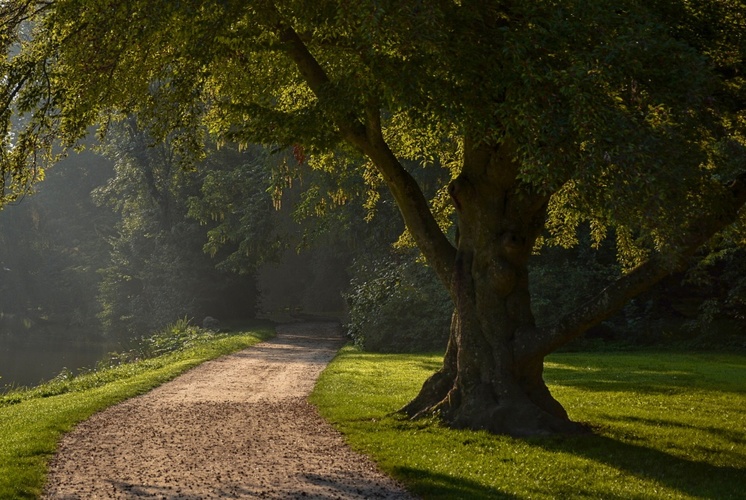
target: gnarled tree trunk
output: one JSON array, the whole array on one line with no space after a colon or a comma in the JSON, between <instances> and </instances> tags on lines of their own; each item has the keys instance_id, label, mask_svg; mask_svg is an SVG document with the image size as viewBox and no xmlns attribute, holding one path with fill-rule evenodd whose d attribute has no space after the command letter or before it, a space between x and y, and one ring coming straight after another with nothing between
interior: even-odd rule
<instances>
[{"instance_id":1,"label":"gnarled tree trunk","mask_svg":"<svg viewBox=\"0 0 746 500\"><path fill-rule=\"evenodd\" d=\"M724 210L717 214L707 214L694 222L676 266L662 258L653 258L618 280L578 309L565 315L552 327L537 329L531 312L527 263L535 241L543 227L548 196L535 193L517 179L514 150L508 139L498 148L476 147L466 142L463 171L449 188L459 217L459 235L451 291L456 304L449 342L442 369L426 381L417 397L401 410L411 416L437 415L453 427L479 429L515 436L583 432L586 427L570 420L563 406L553 398L543 379L543 364L545 356L615 313L631 298L648 289L670 273L687 265L691 254L715 233L737 218L738 212L746 201L746 175L732 182L724 192Z\"/></svg>"},{"instance_id":2,"label":"gnarled tree trunk","mask_svg":"<svg viewBox=\"0 0 746 500\"><path fill-rule=\"evenodd\" d=\"M449 188L459 219L459 234L454 275L451 287L456 304L449 345L443 368L424 385L421 394L404 409L411 416L435 413L455 427L466 427L516 435L580 431L582 427L570 421L564 409L550 394L543 380L543 355L517 359L513 347L518 333L536 330L531 310L527 263L536 239L543 227L547 198L523 188L516 177L517 169L510 144L505 144L500 148L467 148L463 171Z\"/></svg>"}]
</instances>

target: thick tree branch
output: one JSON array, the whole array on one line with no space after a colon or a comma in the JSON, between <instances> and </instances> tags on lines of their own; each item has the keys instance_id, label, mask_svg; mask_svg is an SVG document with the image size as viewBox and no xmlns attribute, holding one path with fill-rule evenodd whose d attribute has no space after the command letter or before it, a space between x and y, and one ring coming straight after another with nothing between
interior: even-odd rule
<instances>
[{"instance_id":1,"label":"thick tree branch","mask_svg":"<svg viewBox=\"0 0 746 500\"><path fill-rule=\"evenodd\" d=\"M393 195L408 228L419 248L448 290L452 292L452 280L456 255L456 250L443 233L435 220L425 197L415 179L404 169L387 144L382 133L378 108L368 107L366 128L368 143L364 151L380 171Z\"/></svg>"},{"instance_id":2,"label":"thick tree branch","mask_svg":"<svg viewBox=\"0 0 746 500\"><path fill-rule=\"evenodd\" d=\"M396 202L406 225L419 248L446 287L450 290L456 251L437 224L426 199L415 179L406 171L389 147L382 133L379 106L373 101L369 101L364 111L365 121L363 122L350 112L341 111L333 112L332 119L339 130L341 137L368 157L382 175ZM282 20L277 11L273 10L275 15L273 24L288 54L294 62L304 79L321 103L334 97L330 93L332 85L329 77L298 34Z\"/></svg>"},{"instance_id":3,"label":"thick tree branch","mask_svg":"<svg viewBox=\"0 0 746 500\"><path fill-rule=\"evenodd\" d=\"M651 288L671 273L685 269L689 263L690 256L717 233L735 221L746 201L746 172L728 185L724 202L725 207L719 216L704 217L691 226L697 230L691 232L684 249L674 264L659 257L654 257L619 279L590 300L575 310L565 315L554 325L548 328L519 332L514 343L514 356L520 361L545 356L616 313L632 298Z\"/></svg>"},{"instance_id":4,"label":"thick tree branch","mask_svg":"<svg viewBox=\"0 0 746 500\"><path fill-rule=\"evenodd\" d=\"M22 2L12 1L3 2L0 6L0 33L5 32L10 32L17 29L20 24L34 18L36 16L53 5L54 1L27 0Z\"/></svg>"}]
</instances>

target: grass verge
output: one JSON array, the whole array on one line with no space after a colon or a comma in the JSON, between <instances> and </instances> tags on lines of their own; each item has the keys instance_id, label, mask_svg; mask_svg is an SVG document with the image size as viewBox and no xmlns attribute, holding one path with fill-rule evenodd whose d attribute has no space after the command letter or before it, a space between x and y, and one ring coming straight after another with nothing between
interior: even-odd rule
<instances>
[{"instance_id":1,"label":"grass verge","mask_svg":"<svg viewBox=\"0 0 746 500\"><path fill-rule=\"evenodd\" d=\"M425 378L440 366L441 357L429 355L386 355L361 352L350 347L344 349L323 373L311 397L326 419L340 429L354 448L372 456L384 470L404 483L410 491L427 499L476 498L504 499L579 498L598 499L743 498L746 490L746 356L698 354L648 353L569 353L550 356L546 366L546 378L554 394L566 406L572 419L592 424L597 432L592 436L516 439L479 432L447 429L435 422L410 421L392 413L415 396Z\"/></svg>"},{"instance_id":2,"label":"grass verge","mask_svg":"<svg viewBox=\"0 0 746 500\"><path fill-rule=\"evenodd\" d=\"M269 327L258 327L225 335L218 335L213 338L191 339L182 347L156 357L122 364L76 376L64 373L48 383L28 390L20 390L0 397L0 498L37 498L42 490L47 463L53 454L61 436L76 424L96 412L123 400L143 393L208 360L246 348L272 335L274 331Z\"/></svg>"}]
</instances>

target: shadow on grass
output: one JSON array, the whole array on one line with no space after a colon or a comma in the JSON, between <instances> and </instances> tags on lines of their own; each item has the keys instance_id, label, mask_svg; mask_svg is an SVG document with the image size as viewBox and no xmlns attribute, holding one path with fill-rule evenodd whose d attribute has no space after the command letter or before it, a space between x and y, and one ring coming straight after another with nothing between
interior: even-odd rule
<instances>
[{"instance_id":1,"label":"shadow on grass","mask_svg":"<svg viewBox=\"0 0 746 500\"><path fill-rule=\"evenodd\" d=\"M377 364L383 362L389 362L394 365L407 364L425 372L429 375L439 370L443 365L443 353L384 353L385 358L382 361L382 353L354 350L356 351L348 351L344 353L345 358L352 364L359 362L374 362Z\"/></svg>"},{"instance_id":2,"label":"shadow on grass","mask_svg":"<svg viewBox=\"0 0 746 500\"><path fill-rule=\"evenodd\" d=\"M696 373L677 370L664 370L652 371L648 370L628 371L617 368L588 367L588 372L581 372L574 368L569 368L562 366L546 367L546 380L551 384L582 389L590 391L605 391L625 392L632 391L645 394L672 394L690 390L697 381Z\"/></svg>"},{"instance_id":3,"label":"shadow on grass","mask_svg":"<svg viewBox=\"0 0 746 500\"><path fill-rule=\"evenodd\" d=\"M547 381L552 384L592 391L631 391L647 394L671 394L690 390L694 388L711 391L743 393L746 388L746 365L742 361L737 364L733 362L716 365L714 361L709 363L699 363L699 359L686 356L670 355L668 361L659 354L631 354L627 356L608 356L597 355L557 357L548 361L545 371ZM717 370L712 370L711 366L717 366Z\"/></svg>"},{"instance_id":4,"label":"shadow on grass","mask_svg":"<svg viewBox=\"0 0 746 500\"><path fill-rule=\"evenodd\" d=\"M424 370L430 374L434 373L439 370L443 367L443 361L440 359L418 359L416 365L420 369Z\"/></svg>"},{"instance_id":5,"label":"shadow on grass","mask_svg":"<svg viewBox=\"0 0 746 500\"><path fill-rule=\"evenodd\" d=\"M699 426L670 420L645 418L641 417L627 416L622 417L609 415L604 415L603 420L637 423L649 426L675 428L700 431L716 436L736 444L742 445L746 444L746 431L740 431L711 426ZM743 457L745 462L746 462L746 457Z\"/></svg>"},{"instance_id":6,"label":"shadow on grass","mask_svg":"<svg viewBox=\"0 0 746 500\"><path fill-rule=\"evenodd\" d=\"M706 462L691 460L640 445L621 441L605 436L596 435L583 437L529 440L530 444L549 452L573 454L612 467L626 474L648 479L692 497L727 499L743 498L746 468L731 466L716 466Z\"/></svg>"},{"instance_id":7,"label":"shadow on grass","mask_svg":"<svg viewBox=\"0 0 746 500\"><path fill-rule=\"evenodd\" d=\"M409 467L396 467L393 474L407 485L407 489L416 495L429 499L482 499L505 500L521 498L512 494L466 479Z\"/></svg>"}]
</instances>

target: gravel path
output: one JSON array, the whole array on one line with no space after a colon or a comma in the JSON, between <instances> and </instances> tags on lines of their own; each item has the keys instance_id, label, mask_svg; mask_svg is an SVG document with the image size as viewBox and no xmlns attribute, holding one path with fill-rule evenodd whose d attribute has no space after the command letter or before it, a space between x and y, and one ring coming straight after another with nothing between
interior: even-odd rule
<instances>
[{"instance_id":1,"label":"gravel path","mask_svg":"<svg viewBox=\"0 0 746 500\"><path fill-rule=\"evenodd\" d=\"M320 373L344 342L335 325L316 323L280 327L275 338L244 351L208 362L148 393L105 410L82 423L64 438L52 463L44 498L64 499L131 498L193 499L220 498L366 498L411 498L401 487L380 472L368 458L350 451L339 434L324 421L306 399Z\"/></svg>"}]
</instances>

